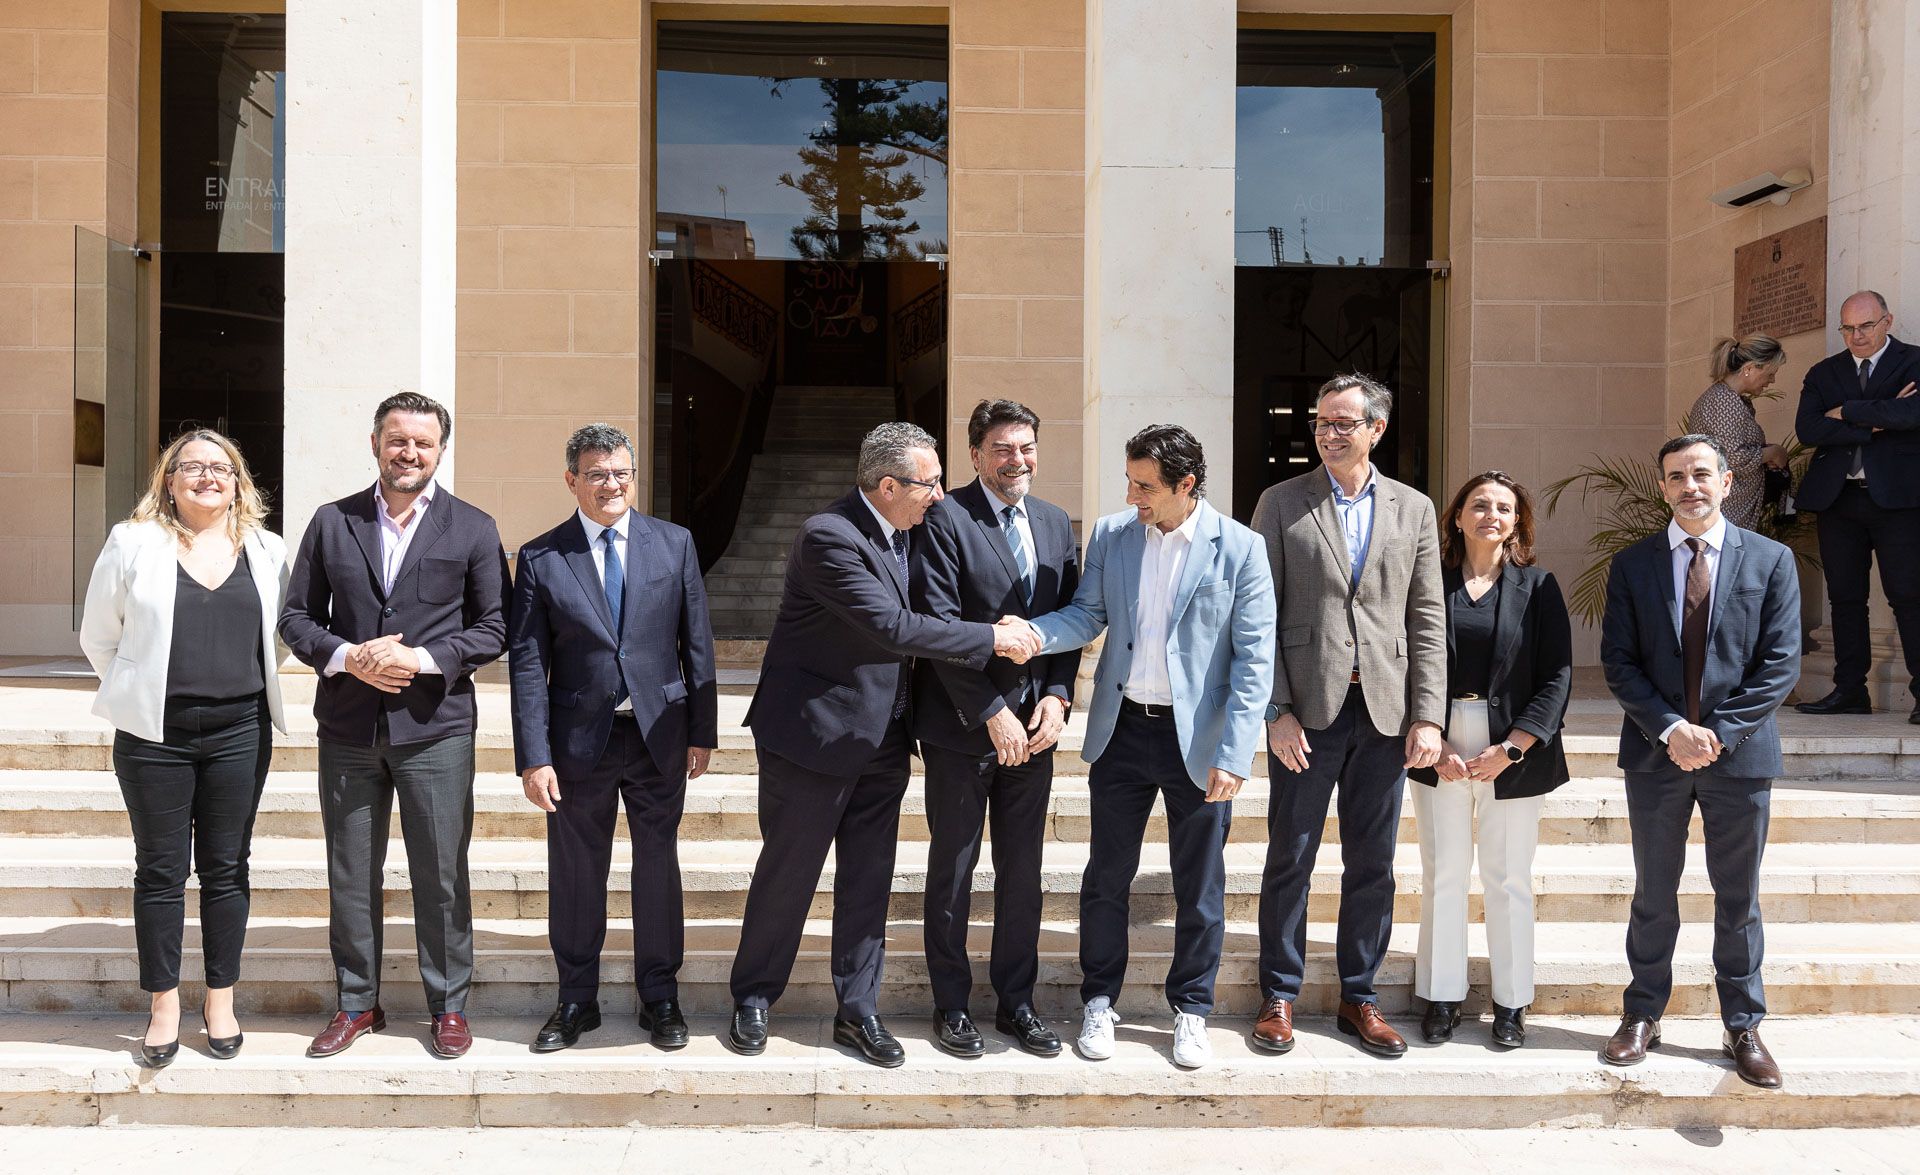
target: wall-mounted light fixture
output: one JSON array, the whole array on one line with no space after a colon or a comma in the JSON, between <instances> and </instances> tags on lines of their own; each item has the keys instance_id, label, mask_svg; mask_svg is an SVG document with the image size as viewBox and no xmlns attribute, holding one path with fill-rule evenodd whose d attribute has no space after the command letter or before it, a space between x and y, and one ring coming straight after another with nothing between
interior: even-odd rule
<instances>
[{"instance_id":1,"label":"wall-mounted light fixture","mask_svg":"<svg viewBox=\"0 0 1920 1175\"><path fill-rule=\"evenodd\" d=\"M1769 172L1738 183L1713 194L1712 202L1723 207L1742 208L1769 199L1773 204L1783 206L1789 202L1792 194L1809 186L1812 182L1811 171L1806 168L1794 168L1778 174Z\"/></svg>"}]
</instances>

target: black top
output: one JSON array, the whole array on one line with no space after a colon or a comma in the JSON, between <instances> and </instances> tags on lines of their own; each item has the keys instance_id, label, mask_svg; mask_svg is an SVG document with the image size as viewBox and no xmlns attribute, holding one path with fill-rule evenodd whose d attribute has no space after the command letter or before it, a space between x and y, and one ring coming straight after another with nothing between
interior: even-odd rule
<instances>
[{"instance_id":1,"label":"black top","mask_svg":"<svg viewBox=\"0 0 1920 1175\"><path fill-rule=\"evenodd\" d=\"M233 699L255 695L264 689L261 604L244 548L227 580L214 590L205 589L182 565L178 569L167 690L167 698Z\"/></svg>"},{"instance_id":2,"label":"black top","mask_svg":"<svg viewBox=\"0 0 1920 1175\"><path fill-rule=\"evenodd\" d=\"M1491 676L1496 630L1496 621L1501 588L1497 578L1492 586L1476 601L1471 596L1464 582L1454 590L1449 609L1455 645L1455 675L1450 684L1451 696L1474 694L1484 698L1491 694Z\"/></svg>"}]
</instances>

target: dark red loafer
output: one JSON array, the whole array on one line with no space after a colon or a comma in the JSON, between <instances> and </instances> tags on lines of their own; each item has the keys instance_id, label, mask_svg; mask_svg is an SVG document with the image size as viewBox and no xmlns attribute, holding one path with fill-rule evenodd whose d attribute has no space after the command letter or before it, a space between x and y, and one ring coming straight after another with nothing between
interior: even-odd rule
<instances>
[{"instance_id":1,"label":"dark red loafer","mask_svg":"<svg viewBox=\"0 0 1920 1175\"><path fill-rule=\"evenodd\" d=\"M471 1046L473 1039L466 1019L462 1013L442 1013L434 1016L431 1037L433 1051L441 1057L457 1058L465 1054Z\"/></svg>"},{"instance_id":2,"label":"dark red loafer","mask_svg":"<svg viewBox=\"0 0 1920 1175\"><path fill-rule=\"evenodd\" d=\"M358 1013L339 1011L325 1029L313 1039L306 1052L309 1057L322 1057L334 1055L344 1050L362 1035L386 1028L384 1012L378 1006L367 1011Z\"/></svg>"}]
</instances>

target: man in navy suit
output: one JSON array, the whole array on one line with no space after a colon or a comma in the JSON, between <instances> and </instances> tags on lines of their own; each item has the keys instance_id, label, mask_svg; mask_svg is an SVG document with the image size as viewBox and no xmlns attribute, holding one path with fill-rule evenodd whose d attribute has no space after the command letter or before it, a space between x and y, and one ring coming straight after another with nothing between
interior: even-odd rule
<instances>
[{"instance_id":1,"label":"man in navy suit","mask_svg":"<svg viewBox=\"0 0 1920 1175\"><path fill-rule=\"evenodd\" d=\"M278 630L294 655L320 675L313 709L318 723L319 792L330 890L330 946L338 984L338 1012L307 1049L310 1056L331 1056L386 1022L378 1000L382 942L383 872L391 813L397 796L409 867L419 968L433 1022L431 1047L444 1058L464 1055L473 1040L463 1011L474 967L468 861L473 813L475 702L472 674L504 651L508 570L494 520L434 482L435 471L451 437L452 417L442 405L416 392L391 395L375 409L372 448L380 473L374 485L318 509L301 540Z\"/></svg>"},{"instance_id":2,"label":"man in navy suit","mask_svg":"<svg viewBox=\"0 0 1920 1175\"><path fill-rule=\"evenodd\" d=\"M1798 508L1816 512L1819 546L1832 613L1834 689L1824 697L1795 707L1806 714L1870 713L1869 572L1878 558L1882 585L1894 613L1912 689L1920 679L1920 397L1914 394L1920 375L1920 350L1892 337L1893 315L1881 294L1864 289L1842 303L1840 330L1847 350L1823 360L1808 370L1795 420L1800 441L1817 446L1795 498ZM1920 691L1908 721L1920 725Z\"/></svg>"},{"instance_id":3,"label":"man in navy suit","mask_svg":"<svg viewBox=\"0 0 1920 1175\"><path fill-rule=\"evenodd\" d=\"M1723 1047L1744 1080L1767 1089L1781 1085L1780 1071L1757 1033L1765 1011L1761 972L1763 948L1758 882L1768 826L1770 781L1783 768L1775 712L1799 677L1799 586L1793 554L1777 542L1733 526L1720 513L1733 481L1724 449L1708 435L1687 435L1670 440L1660 450L1661 486L1674 516L1665 530L1626 549L1612 560L1602 631L1601 659L1610 689L1625 711L1618 760L1623 769L1637 882L1625 942L1633 980L1624 993L1622 1021L1600 1054L1611 1065L1636 1065L1660 1039L1659 1021L1671 993L1671 961L1680 923L1677 892L1685 864L1689 824L1696 804L1701 814L1706 865L1715 895L1713 960L1724 1028Z\"/></svg>"},{"instance_id":4,"label":"man in navy suit","mask_svg":"<svg viewBox=\"0 0 1920 1175\"><path fill-rule=\"evenodd\" d=\"M944 493L934 438L909 423L878 425L862 442L856 473L857 488L803 523L789 555L782 598L746 723L753 731L759 763L759 813L763 844L750 885L731 982L735 1011L727 1042L740 1054L755 1055L766 1049L769 1010L788 982L827 851L836 851L831 968L838 1002L833 1039L885 1068L901 1065L905 1053L877 1015L900 805L909 777L912 660L929 656L979 670L997 653L1038 651L1032 637L988 624L918 615L909 609L910 534Z\"/></svg>"},{"instance_id":5,"label":"man in navy suit","mask_svg":"<svg viewBox=\"0 0 1920 1175\"><path fill-rule=\"evenodd\" d=\"M936 1041L945 1052L962 1057L980 1056L986 1047L968 1012L972 973L967 947L972 880L990 810L994 880L993 935L989 975L998 1000L995 1027L1034 1055L1057 1056L1062 1044L1032 1009L1042 914L1041 867L1056 743L1072 703L1080 655L1078 649L1018 666L1000 659L977 671L935 659L920 659L914 672L913 729L925 767L930 846L924 905L924 942L937 1016ZM1030 494L1039 461L1039 418L1025 405L1009 400L980 401L968 421L969 454L978 477L930 509L915 549L914 605L931 616L991 623L1006 615L1025 617L1051 612L1071 601L1078 582L1077 548L1067 512Z\"/></svg>"},{"instance_id":6,"label":"man in navy suit","mask_svg":"<svg viewBox=\"0 0 1920 1175\"><path fill-rule=\"evenodd\" d=\"M632 893L635 978L642 1026L658 1048L678 1049L689 1040L675 980L684 955L684 918L676 839L688 780L704 773L717 740L717 694L713 644L698 555L687 530L631 509L635 462L629 435L606 423L577 429L566 445L566 483L580 505L563 523L521 548L508 623L515 761L528 801L548 813L549 933L559 975L558 1005L532 1045L537 1052L562 1050L599 1025L598 980L607 919L607 884L619 806L624 800L633 847Z\"/></svg>"}]
</instances>

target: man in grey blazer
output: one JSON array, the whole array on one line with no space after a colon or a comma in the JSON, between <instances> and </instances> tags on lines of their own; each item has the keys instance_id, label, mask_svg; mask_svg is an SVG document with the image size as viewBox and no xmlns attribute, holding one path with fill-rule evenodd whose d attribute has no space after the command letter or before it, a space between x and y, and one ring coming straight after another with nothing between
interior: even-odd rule
<instances>
[{"instance_id":1,"label":"man in grey blazer","mask_svg":"<svg viewBox=\"0 0 1920 1175\"><path fill-rule=\"evenodd\" d=\"M1337 376L1319 389L1314 432L1323 467L1269 488L1258 501L1252 526L1265 540L1279 602L1278 671L1267 715L1270 762L1269 844L1259 905L1261 1012L1251 1037L1255 1047L1282 1054L1293 1045L1292 1008L1303 983L1310 882L1330 801L1337 788L1343 871L1336 956L1341 988L1338 1027L1376 1055L1400 1056L1407 1046L1378 1011L1373 979L1389 945L1395 890L1393 870L1406 769L1430 767L1440 758L1446 703L1446 621L1434 508L1423 493L1378 473L1369 456L1386 431L1393 397L1385 387L1362 374Z\"/></svg>"},{"instance_id":2,"label":"man in grey blazer","mask_svg":"<svg viewBox=\"0 0 1920 1175\"><path fill-rule=\"evenodd\" d=\"M1760 974L1763 952L1758 876L1768 828L1770 781L1783 768L1775 713L1800 675L1800 598L1794 556L1785 546L1727 523L1720 510L1733 481L1725 451L1711 436L1687 435L1668 441L1660 451L1662 491L1674 514L1666 529L1622 551L1611 564L1600 654L1610 689L1624 710L1618 762L1623 767L1636 879L1625 945L1633 979L1624 994L1621 1023L1600 1054L1610 1065L1636 1065L1660 1039L1660 1019L1671 992L1671 960L1680 924L1677 890L1685 866L1689 824L1696 803L1701 815L1707 871L1715 894L1713 962L1723 1022L1723 1049L1745 1081L1763 1088L1778 1088L1781 1074L1757 1031L1766 1010Z\"/></svg>"}]
</instances>

